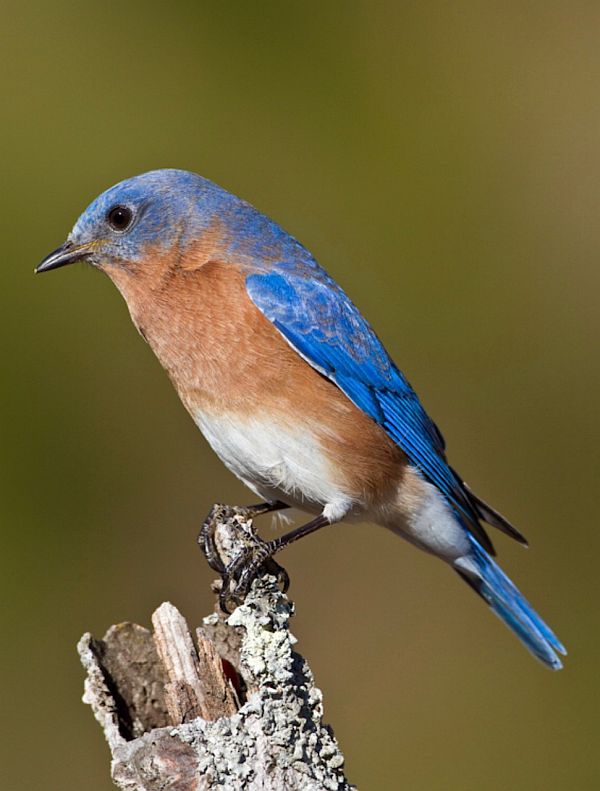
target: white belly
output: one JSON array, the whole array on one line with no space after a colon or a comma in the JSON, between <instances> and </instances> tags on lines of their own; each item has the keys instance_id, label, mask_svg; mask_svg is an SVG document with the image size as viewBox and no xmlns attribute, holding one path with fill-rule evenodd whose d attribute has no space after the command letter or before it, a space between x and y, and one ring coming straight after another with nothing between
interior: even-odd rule
<instances>
[{"instance_id":1,"label":"white belly","mask_svg":"<svg viewBox=\"0 0 600 791\"><path fill-rule=\"evenodd\" d=\"M242 419L231 415L218 415L198 410L194 416L196 423L213 449L228 468L260 497L269 500L277 499L310 512L319 513L323 511L333 520L341 518L350 510L352 503L345 492L333 465L325 454L317 436L308 430L294 429L285 421L277 423L270 419L259 418L254 416Z\"/></svg>"},{"instance_id":2,"label":"white belly","mask_svg":"<svg viewBox=\"0 0 600 791\"><path fill-rule=\"evenodd\" d=\"M315 514L323 512L332 521L366 519L386 526L420 548L451 561L469 551L465 531L438 490L409 468L397 490L389 493L387 498L371 510L350 497L342 479L340 468L325 453L317 435L306 423L292 427L285 418L279 421L254 416L243 419L230 415L219 415L197 410L194 420L211 446L226 466L256 494L266 500L280 500L290 505Z\"/></svg>"}]
</instances>

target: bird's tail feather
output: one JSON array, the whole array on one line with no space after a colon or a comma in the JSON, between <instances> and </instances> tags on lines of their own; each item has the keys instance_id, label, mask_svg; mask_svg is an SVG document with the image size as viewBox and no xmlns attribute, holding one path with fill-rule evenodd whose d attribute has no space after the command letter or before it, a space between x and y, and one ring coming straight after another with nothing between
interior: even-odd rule
<instances>
[{"instance_id":1,"label":"bird's tail feather","mask_svg":"<svg viewBox=\"0 0 600 791\"><path fill-rule=\"evenodd\" d=\"M535 611L516 587L473 537L469 535L471 546L471 552L455 561L454 568L460 575L489 605L494 612L516 635L530 652L550 668L557 670L562 667L562 663L556 653L566 655L566 650L554 634Z\"/></svg>"}]
</instances>

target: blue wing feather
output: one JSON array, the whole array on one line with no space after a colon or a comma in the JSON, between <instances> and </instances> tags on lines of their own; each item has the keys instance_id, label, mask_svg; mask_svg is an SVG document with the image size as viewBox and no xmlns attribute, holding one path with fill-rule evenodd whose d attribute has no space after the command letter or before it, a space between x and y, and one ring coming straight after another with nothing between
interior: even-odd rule
<instances>
[{"instance_id":1,"label":"blue wing feather","mask_svg":"<svg viewBox=\"0 0 600 791\"><path fill-rule=\"evenodd\" d=\"M405 377L393 362L373 330L341 288L319 267L292 267L276 264L271 271L247 275L246 284L250 299L306 361L331 380L362 410L378 423L401 448L426 478L437 486L468 528L475 531L480 538L483 531L478 522L478 517L460 480L446 462L442 436L423 408L416 394Z\"/></svg>"}]
</instances>

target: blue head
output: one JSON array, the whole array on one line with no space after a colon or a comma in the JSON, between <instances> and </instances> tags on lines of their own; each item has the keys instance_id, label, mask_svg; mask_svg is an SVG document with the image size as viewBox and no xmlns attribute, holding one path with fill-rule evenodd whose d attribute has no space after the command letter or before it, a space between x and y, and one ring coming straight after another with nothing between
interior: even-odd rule
<instances>
[{"instance_id":1,"label":"blue head","mask_svg":"<svg viewBox=\"0 0 600 791\"><path fill-rule=\"evenodd\" d=\"M174 169L163 169L149 172L123 181L104 192L90 204L77 221L65 244L45 258L35 271L47 271L82 259L110 273L113 268L130 270L147 265L149 249L154 253L175 249L182 250L218 222L223 231L224 256L246 255L262 258L296 257L304 249L277 225L248 204L198 174Z\"/></svg>"}]
</instances>

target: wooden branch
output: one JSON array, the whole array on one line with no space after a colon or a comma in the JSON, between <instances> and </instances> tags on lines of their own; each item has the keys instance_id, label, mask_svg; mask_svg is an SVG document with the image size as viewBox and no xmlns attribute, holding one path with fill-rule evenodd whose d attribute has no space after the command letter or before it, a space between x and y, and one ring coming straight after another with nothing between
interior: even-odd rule
<instances>
[{"instance_id":1,"label":"wooden branch","mask_svg":"<svg viewBox=\"0 0 600 791\"><path fill-rule=\"evenodd\" d=\"M344 760L330 728L322 723L322 696L304 659L292 649L295 639L288 629L293 607L270 575L256 580L245 602L226 619L217 611L205 619L194 640L183 617L172 604L163 603L152 616L154 634L139 626L127 623L111 627L101 641L86 633L77 645L86 674L84 701L90 704L112 751L112 778L119 788L130 791L201 791L205 789L290 791L351 790L343 771Z\"/></svg>"}]
</instances>

